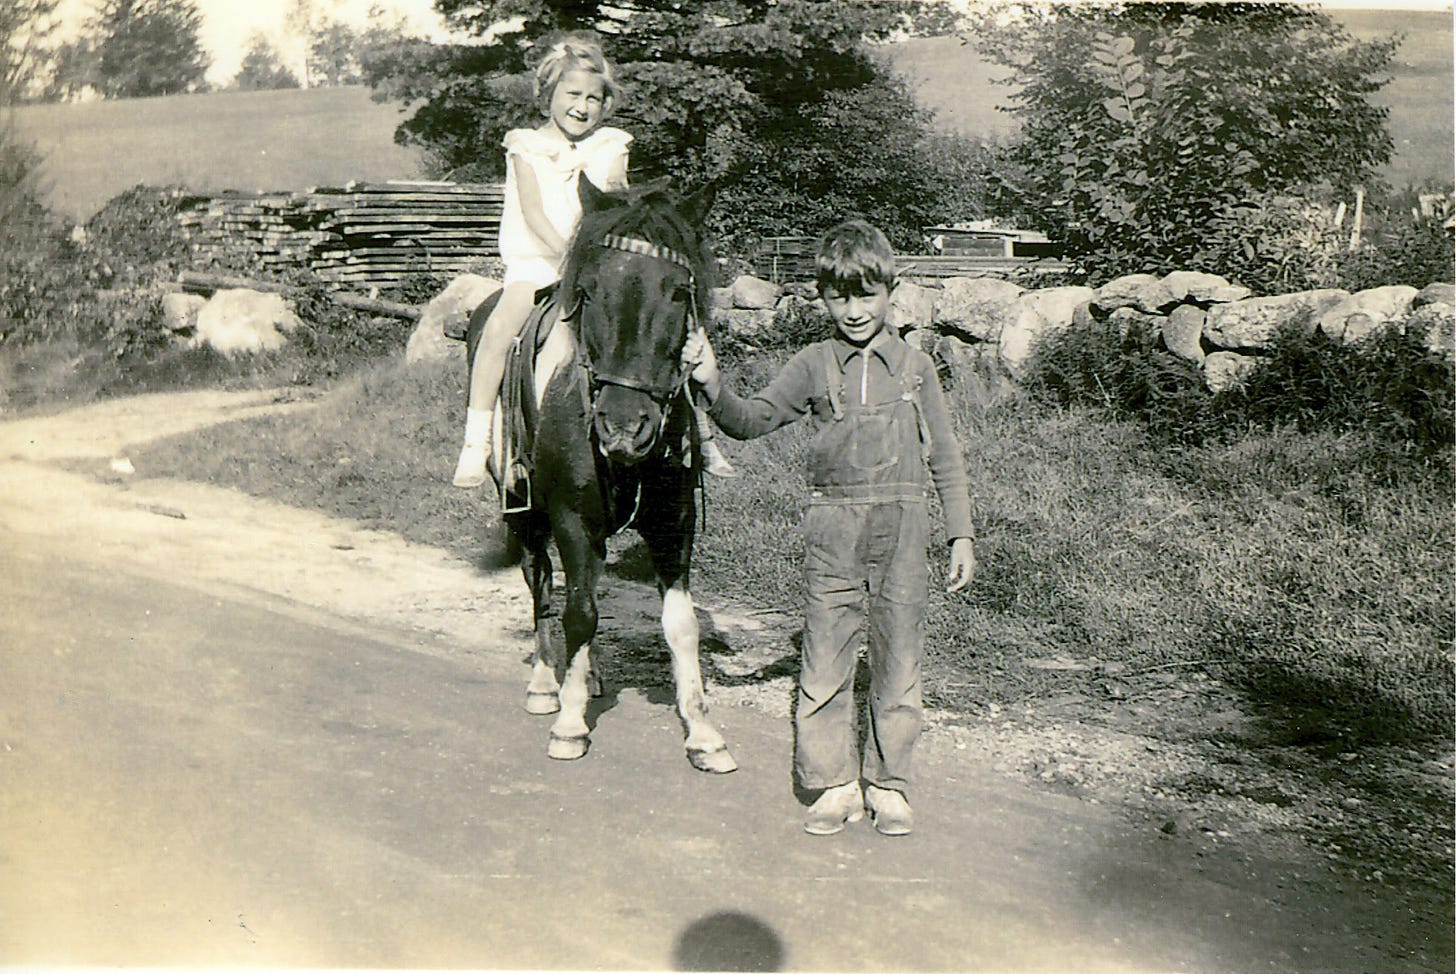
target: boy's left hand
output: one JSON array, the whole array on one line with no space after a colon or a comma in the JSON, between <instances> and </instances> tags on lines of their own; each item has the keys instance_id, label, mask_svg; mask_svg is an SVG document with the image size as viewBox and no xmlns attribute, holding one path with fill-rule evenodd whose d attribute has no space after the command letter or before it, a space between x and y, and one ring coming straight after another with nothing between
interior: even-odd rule
<instances>
[{"instance_id":1,"label":"boy's left hand","mask_svg":"<svg viewBox=\"0 0 1456 974\"><path fill-rule=\"evenodd\" d=\"M949 568L946 591L952 593L962 590L969 584L974 574L976 563L972 539L968 538L957 538L952 541L950 553Z\"/></svg>"}]
</instances>

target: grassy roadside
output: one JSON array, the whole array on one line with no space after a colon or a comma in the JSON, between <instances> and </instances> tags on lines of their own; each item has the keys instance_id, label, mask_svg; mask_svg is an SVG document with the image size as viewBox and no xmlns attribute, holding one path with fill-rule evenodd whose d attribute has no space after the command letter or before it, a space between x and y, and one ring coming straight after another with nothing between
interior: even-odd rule
<instances>
[{"instance_id":1,"label":"grassy roadside","mask_svg":"<svg viewBox=\"0 0 1456 974\"><path fill-rule=\"evenodd\" d=\"M1294 736L1347 741L1435 740L1447 733L1453 717L1453 621L1447 583L1453 574L1452 484L1445 466L1410 467L1382 481L1361 460L1367 444L1355 435L1253 434L1231 445L1156 450L1136 427L1086 411L1054 409L1021 397L984 410L953 390L952 401L971 471L981 568L969 594L949 598L932 585L927 688L931 702L964 712L1075 688L1127 672L1189 667L1217 673L1290 725ZM449 487L463 387L456 370L446 366L410 370L395 358L347 381L309 414L225 426L154 446L135 459L144 472L203 480L348 517L475 558L493 514L490 498ZM793 612L801 602L798 531L803 432L793 428L756 442L726 444L743 477L709 484L707 524L696 549L695 588L750 605ZM741 368L740 385L750 386L774 367L768 360Z\"/></svg>"}]
</instances>

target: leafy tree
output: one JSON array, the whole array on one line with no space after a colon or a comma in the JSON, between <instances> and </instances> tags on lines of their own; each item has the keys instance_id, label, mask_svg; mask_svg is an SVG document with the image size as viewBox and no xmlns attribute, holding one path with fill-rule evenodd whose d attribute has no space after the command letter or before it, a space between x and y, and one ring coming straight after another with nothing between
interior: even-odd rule
<instances>
[{"instance_id":1,"label":"leafy tree","mask_svg":"<svg viewBox=\"0 0 1456 974\"><path fill-rule=\"evenodd\" d=\"M98 70L101 90L108 97L139 97L177 93L200 88L209 63L199 41L201 18L193 0L105 0L88 28L99 58Z\"/></svg>"},{"instance_id":2,"label":"leafy tree","mask_svg":"<svg viewBox=\"0 0 1456 974\"><path fill-rule=\"evenodd\" d=\"M54 26L54 15L58 0L14 0L8 5L0 6L0 251L12 249L6 245L10 233L38 209L40 196L38 183L40 158L33 145L19 135L14 126L11 108L27 97L41 67L40 48Z\"/></svg>"},{"instance_id":3,"label":"leafy tree","mask_svg":"<svg viewBox=\"0 0 1456 974\"><path fill-rule=\"evenodd\" d=\"M34 93L34 87L43 74L46 59L45 44L57 25L55 14L60 0L10 0L0 7L0 108L29 99Z\"/></svg>"},{"instance_id":4,"label":"leafy tree","mask_svg":"<svg viewBox=\"0 0 1456 974\"><path fill-rule=\"evenodd\" d=\"M936 159L927 151L928 119L873 46L910 33L948 32L955 20L949 7L936 3L821 2L817 0L436 0L435 7L455 31L494 38L490 43L435 47L418 42L390 45L367 58L366 75L381 97L401 99L417 106L396 139L428 148L437 170L461 178L498 178L504 168L499 142L506 129L540 122L530 99L529 71L542 43L561 30L596 30L626 89L616 122L633 133L632 179L668 176L689 187L713 180L720 186L715 228L733 244L762 233L819 231L832 221L857 212L879 221L899 246L918 246L920 226L937 207Z\"/></svg>"},{"instance_id":5,"label":"leafy tree","mask_svg":"<svg viewBox=\"0 0 1456 974\"><path fill-rule=\"evenodd\" d=\"M1381 85L1398 39L1358 43L1323 12L1287 3L1237 2L997 7L979 16L972 32L982 54L1013 70L1013 107L1023 126L1015 152L1026 178L1021 191L1036 204L1049 234L1066 240L1071 258L1092 277L1198 263L1215 223L1236 234L1236 206L1267 207L1272 197L1322 183L1337 190L1368 179L1392 152L1385 110L1367 100ZM1256 241L1213 240L1210 253L1257 247Z\"/></svg>"},{"instance_id":6,"label":"leafy tree","mask_svg":"<svg viewBox=\"0 0 1456 974\"><path fill-rule=\"evenodd\" d=\"M254 34L233 83L241 90L268 90L299 87L299 81L293 73L282 61L270 42L263 35Z\"/></svg>"},{"instance_id":7,"label":"leafy tree","mask_svg":"<svg viewBox=\"0 0 1456 974\"><path fill-rule=\"evenodd\" d=\"M98 92L102 89L99 52L91 38L83 37L59 45L51 55L51 74L44 91L43 98L47 101L69 101L80 97L89 90Z\"/></svg>"},{"instance_id":8,"label":"leafy tree","mask_svg":"<svg viewBox=\"0 0 1456 974\"><path fill-rule=\"evenodd\" d=\"M409 38L402 17L389 18L384 8L377 6L370 9L367 24L361 29L344 23L330 22L314 29L311 35L309 58L309 74L313 84L330 86L358 84L364 80L363 64L370 50L379 46L407 42Z\"/></svg>"}]
</instances>

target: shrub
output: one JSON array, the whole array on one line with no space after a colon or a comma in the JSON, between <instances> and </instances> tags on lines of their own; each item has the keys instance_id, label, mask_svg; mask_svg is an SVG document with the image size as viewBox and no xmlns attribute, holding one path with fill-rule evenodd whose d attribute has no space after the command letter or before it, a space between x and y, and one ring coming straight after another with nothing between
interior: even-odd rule
<instances>
[{"instance_id":1,"label":"shrub","mask_svg":"<svg viewBox=\"0 0 1456 974\"><path fill-rule=\"evenodd\" d=\"M1254 428L1270 430L1289 425L1303 432L1367 432L1386 445L1389 460L1404 456L1423 461L1448 450L1453 440L1453 378L1448 360L1425 347L1423 335L1408 332L1398 321L1353 344L1335 341L1297 321L1281 330L1244 384L1214 395L1204 387L1199 369L1167 352L1145 325L1096 320L1047 336L1035 347L1029 367L1029 390L1060 405L1089 404L1141 421L1161 443L1196 445L1215 437L1228 440Z\"/></svg>"}]
</instances>

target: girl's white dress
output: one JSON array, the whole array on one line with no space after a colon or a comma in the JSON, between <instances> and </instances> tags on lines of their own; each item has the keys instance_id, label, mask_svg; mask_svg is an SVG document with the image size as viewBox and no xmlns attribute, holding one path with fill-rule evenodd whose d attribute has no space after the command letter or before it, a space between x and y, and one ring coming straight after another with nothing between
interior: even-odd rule
<instances>
[{"instance_id":1,"label":"girl's white dress","mask_svg":"<svg viewBox=\"0 0 1456 974\"><path fill-rule=\"evenodd\" d=\"M607 179L614 169L625 173L628 148L633 136L620 129L602 126L575 144L535 129L513 129L503 139L507 160L503 210L499 236L499 251L506 265L505 283L528 282L540 289L558 281L565 254L552 251L531 232L523 217L516 180L517 160L528 161L538 182L543 212L563 239L570 241L582 214L577 189L578 176L584 173L598 188L607 188Z\"/></svg>"}]
</instances>

